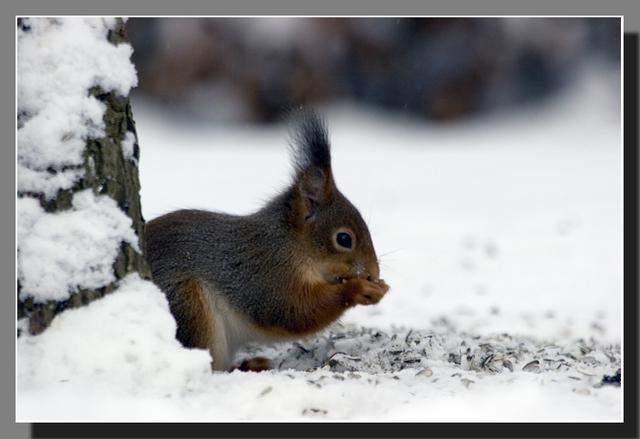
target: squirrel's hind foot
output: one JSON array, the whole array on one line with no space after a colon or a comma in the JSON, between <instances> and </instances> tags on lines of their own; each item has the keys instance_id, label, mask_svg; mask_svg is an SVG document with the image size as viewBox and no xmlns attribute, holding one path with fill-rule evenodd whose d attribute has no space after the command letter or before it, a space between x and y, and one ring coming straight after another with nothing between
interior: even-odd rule
<instances>
[{"instance_id":1,"label":"squirrel's hind foot","mask_svg":"<svg viewBox=\"0 0 640 439\"><path fill-rule=\"evenodd\" d=\"M254 357L252 358L248 358L242 361L242 362L236 369L245 372L260 372L272 369L272 364L270 359L265 357Z\"/></svg>"}]
</instances>

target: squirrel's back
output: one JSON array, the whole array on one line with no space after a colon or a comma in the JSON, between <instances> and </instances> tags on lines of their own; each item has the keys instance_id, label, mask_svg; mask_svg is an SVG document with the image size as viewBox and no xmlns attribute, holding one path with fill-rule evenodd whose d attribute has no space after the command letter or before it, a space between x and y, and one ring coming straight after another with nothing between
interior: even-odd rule
<instances>
[{"instance_id":1,"label":"squirrel's back","mask_svg":"<svg viewBox=\"0 0 640 439\"><path fill-rule=\"evenodd\" d=\"M277 283L278 268L291 254L287 231L278 219L257 213L253 215L239 216L200 210L180 210L158 217L145 225L146 252L154 280L164 291L172 291L172 287L188 278L196 278L225 295L230 304L246 309L247 300L257 295L265 287L265 283ZM260 315L260 310L256 308L255 313Z\"/></svg>"}]
</instances>

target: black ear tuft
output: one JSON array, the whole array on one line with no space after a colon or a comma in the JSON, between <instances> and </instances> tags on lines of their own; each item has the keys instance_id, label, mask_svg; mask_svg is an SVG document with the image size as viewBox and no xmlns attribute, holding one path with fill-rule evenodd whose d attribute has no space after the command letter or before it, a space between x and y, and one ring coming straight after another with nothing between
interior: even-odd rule
<instances>
[{"instance_id":1,"label":"black ear tuft","mask_svg":"<svg viewBox=\"0 0 640 439\"><path fill-rule=\"evenodd\" d=\"M296 127L292 137L293 161L297 173L302 173L312 167L317 167L327 172L330 170L331 165L330 148L327 129L324 122L316 112L310 109L302 109L293 115L294 122Z\"/></svg>"},{"instance_id":2,"label":"black ear tuft","mask_svg":"<svg viewBox=\"0 0 640 439\"><path fill-rule=\"evenodd\" d=\"M312 109L302 109L292 115L295 126L291 145L294 168L296 173L293 184L293 193L291 217L294 224L301 227L310 222L316 217L317 212L331 200L335 190L331 167L330 149L327 130L323 121Z\"/></svg>"}]
</instances>

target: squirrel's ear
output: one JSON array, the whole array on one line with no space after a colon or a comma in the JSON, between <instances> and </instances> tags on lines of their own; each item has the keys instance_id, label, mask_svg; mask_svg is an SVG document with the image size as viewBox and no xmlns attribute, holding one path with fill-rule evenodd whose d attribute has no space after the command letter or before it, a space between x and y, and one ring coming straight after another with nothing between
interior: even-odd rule
<instances>
[{"instance_id":1,"label":"squirrel's ear","mask_svg":"<svg viewBox=\"0 0 640 439\"><path fill-rule=\"evenodd\" d=\"M294 221L301 226L314 220L318 209L329 201L333 193L333 180L330 172L314 166L301 172L295 182L294 199L292 204L293 210Z\"/></svg>"}]
</instances>

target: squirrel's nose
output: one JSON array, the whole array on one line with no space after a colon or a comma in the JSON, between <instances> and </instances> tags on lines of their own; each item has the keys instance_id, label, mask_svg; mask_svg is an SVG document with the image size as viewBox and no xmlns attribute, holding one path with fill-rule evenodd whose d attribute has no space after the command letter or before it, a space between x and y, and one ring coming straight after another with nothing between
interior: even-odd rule
<instances>
[{"instance_id":1,"label":"squirrel's nose","mask_svg":"<svg viewBox=\"0 0 640 439\"><path fill-rule=\"evenodd\" d=\"M372 280L374 281L379 279L379 268L377 262L372 262L374 263L367 264L366 270L364 272L365 276L368 280Z\"/></svg>"},{"instance_id":2,"label":"squirrel's nose","mask_svg":"<svg viewBox=\"0 0 640 439\"><path fill-rule=\"evenodd\" d=\"M356 278L361 278L371 280L377 280L379 277L379 268L377 262L366 263L359 261L352 264L352 270Z\"/></svg>"},{"instance_id":3,"label":"squirrel's nose","mask_svg":"<svg viewBox=\"0 0 640 439\"><path fill-rule=\"evenodd\" d=\"M377 280L380 276L380 271L378 262L377 261L372 261L369 265L368 269L371 275Z\"/></svg>"}]
</instances>

